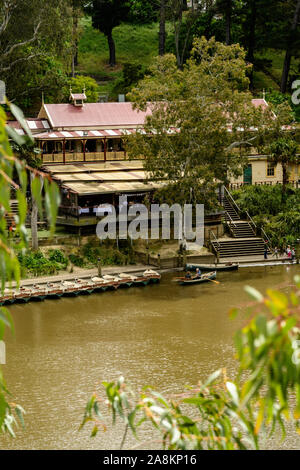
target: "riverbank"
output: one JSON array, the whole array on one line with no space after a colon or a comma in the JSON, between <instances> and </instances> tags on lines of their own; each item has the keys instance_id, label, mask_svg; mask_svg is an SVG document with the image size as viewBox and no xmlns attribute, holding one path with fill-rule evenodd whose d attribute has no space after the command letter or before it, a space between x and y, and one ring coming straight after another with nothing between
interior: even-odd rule
<instances>
[{"instance_id":1,"label":"riverbank","mask_svg":"<svg viewBox=\"0 0 300 470\"><path fill-rule=\"evenodd\" d=\"M83 279L89 279L98 276L98 268L89 269L79 268L74 268L73 273L63 273L49 276L44 276L21 280L19 286L26 287L32 286L36 284L42 285L50 282L54 283L66 281L73 282L78 278ZM171 266L163 268L159 268L155 266L146 264L135 264L137 265L123 266L110 266L102 267L101 270L102 275L118 275L122 273L134 275L141 275L145 270L154 269L161 274L172 272L184 271L184 266L176 267ZM274 258L270 258L266 260L260 256L248 256L250 257L224 259L219 264L224 265L224 263L232 262L239 263L239 268L260 267L291 265L297 265L296 261L291 261L288 257ZM16 282L12 282L11 286L16 288ZM217 262L215 266L219 266ZM8 282L6 287L9 287Z\"/></svg>"}]
</instances>

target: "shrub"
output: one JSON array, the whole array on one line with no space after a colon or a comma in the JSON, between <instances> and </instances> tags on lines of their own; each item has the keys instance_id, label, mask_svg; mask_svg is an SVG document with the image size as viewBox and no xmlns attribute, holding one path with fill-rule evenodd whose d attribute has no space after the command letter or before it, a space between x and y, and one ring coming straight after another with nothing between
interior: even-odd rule
<instances>
[{"instance_id":1,"label":"shrub","mask_svg":"<svg viewBox=\"0 0 300 470\"><path fill-rule=\"evenodd\" d=\"M84 267L85 263L84 259L80 256L74 254L70 254L69 257L70 262L74 265L78 267Z\"/></svg>"},{"instance_id":2,"label":"shrub","mask_svg":"<svg viewBox=\"0 0 300 470\"><path fill-rule=\"evenodd\" d=\"M58 263L62 265L62 269L66 269L66 268L68 264L68 260L65 256L61 250L57 249L51 249L53 250L49 250L49 261L52 261Z\"/></svg>"},{"instance_id":3,"label":"shrub","mask_svg":"<svg viewBox=\"0 0 300 470\"><path fill-rule=\"evenodd\" d=\"M42 252L39 251L35 252L29 252L24 255L19 255L19 259L21 266L26 268L26 271L36 276L51 274L56 273L60 268L61 270L61 265L55 261L51 261L44 256Z\"/></svg>"}]
</instances>

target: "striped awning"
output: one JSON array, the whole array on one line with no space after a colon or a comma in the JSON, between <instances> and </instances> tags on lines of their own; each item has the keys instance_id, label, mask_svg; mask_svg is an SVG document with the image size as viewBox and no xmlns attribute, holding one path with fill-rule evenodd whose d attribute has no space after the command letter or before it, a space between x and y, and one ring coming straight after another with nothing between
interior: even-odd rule
<instances>
[{"instance_id":1,"label":"striped awning","mask_svg":"<svg viewBox=\"0 0 300 470\"><path fill-rule=\"evenodd\" d=\"M135 134L138 131L135 129L107 129L103 130L89 130L85 131L81 130L73 131L57 131L40 133L35 135L35 139L42 140L58 140L69 139L104 138L104 137L109 138L120 137L122 136ZM142 129L137 130L143 134L147 133Z\"/></svg>"},{"instance_id":2,"label":"striped awning","mask_svg":"<svg viewBox=\"0 0 300 470\"><path fill-rule=\"evenodd\" d=\"M147 134L143 128L132 129L123 129L119 128L117 129L86 130L68 131L60 131L46 132L34 135L34 138L40 140L52 140L75 139L86 139L105 138L113 138L132 135L137 133ZM174 134L179 132L179 129L172 128L167 131L168 134ZM153 130L152 133L157 135L157 131Z\"/></svg>"}]
</instances>

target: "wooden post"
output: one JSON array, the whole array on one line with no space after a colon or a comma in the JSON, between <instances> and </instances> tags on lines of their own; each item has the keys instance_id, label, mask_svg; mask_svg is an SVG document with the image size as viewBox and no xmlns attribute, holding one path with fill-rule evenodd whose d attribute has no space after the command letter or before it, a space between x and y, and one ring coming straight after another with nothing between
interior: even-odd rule
<instances>
[{"instance_id":1,"label":"wooden post","mask_svg":"<svg viewBox=\"0 0 300 470\"><path fill-rule=\"evenodd\" d=\"M104 141L104 160L106 163L107 156L106 158L107 148L107 140L105 136Z\"/></svg>"},{"instance_id":2,"label":"wooden post","mask_svg":"<svg viewBox=\"0 0 300 470\"><path fill-rule=\"evenodd\" d=\"M86 157L85 153L86 147L85 149L86 142L85 138L83 141L82 139L83 149L83 158L84 162L86 161Z\"/></svg>"},{"instance_id":3,"label":"wooden post","mask_svg":"<svg viewBox=\"0 0 300 470\"><path fill-rule=\"evenodd\" d=\"M65 164L66 163L65 154L65 148L66 140L64 137L63 142L63 163Z\"/></svg>"},{"instance_id":4,"label":"wooden post","mask_svg":"<svg viewBox=\"0 0 300 470\"><path fill-rule=\"evenodd\" d=\"M45 152L44 151L44 146L46 142L45 141L41 141L41 148L42 152L41 155L43 164L44 162L44 161L43 157Z\"/></svg>"},{"instance_id":5,"label":"wooden post","mask_svg":"<svg viewBox=\"0 0 300 470\"><path fill-rule=\"evenodd\" d=\"M187 263L187 257L186 250L184 250L183 255L183 267L185 267Z\"/></svg>"},{"instance_id":6,"label":"wooden post","mask_svg":"<svg viewBox=\"0 0 300 470\"><path fill-rule=\"evenodd\" d=\"M101 264L101 260L102 259L98 258L98 265L97 263L98 271L98 276L101 277L102 277L102 271Z\"/></svg>"},{"instance_id":7,"label":"wooden post","mask_svg":"<svg viewBox=\"0 0 300 470\"><path fill-rule=\"evenodd\" d=\"M158 254L158 267L160 270L161 266L161 256L162 255Z\"/></svg>"},{"instance_id":8,"label":"wooden post","mask_svg":"<svg viewBox=\"0 0 300 470\"><path fill-rule=\"evenodd\" d=\"M297 240L296 251L296 263L299 264L300 262L300 239Z\"/></svg>"}]
</instances>

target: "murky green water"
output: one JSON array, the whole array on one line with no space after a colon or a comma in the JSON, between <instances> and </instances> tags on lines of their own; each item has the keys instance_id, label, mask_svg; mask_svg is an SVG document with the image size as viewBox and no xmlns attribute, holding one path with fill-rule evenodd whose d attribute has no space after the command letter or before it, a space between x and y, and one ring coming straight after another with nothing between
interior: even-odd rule
<instances>
[{"instance_id":1,"label":"murky green water","mask_svg":"<svg viewBox=\"0 0 300 470\"><path fill-rule=\"evenodd\" d=\"M19 305L10 308L14 318L16 330L16 338L7 337L7 364L4 369L7 384L14 397L26 410L26 431L19 430L17 440L2 439L1 447L12 449L109 449L118 448L123 428L110 429L95 439L90 439L88 427L78 433L78 428L86 402L98 381L116 378L123 373L136 390L144 384L152 385L164 392L179 391L187 384L195 384L216 369L225 366L232 377L236 369L232 337L234 332L246 318L242 316L233 321L228 318L228 309L248 302L250 298L243 292L243 285L249 284L262 290L268 287L283 286L286 291L299 267L273 267L219 274L220 285L209 283L197 286L179 287L171 280L176 274L164 275L160 285L127 289L86 296ZM289 448L300 448L300 441L291 432L285 445ZM157 443L151 441L140 448L157 448ZM143 441L149 439L149 433L145 430L141 437ZM136 443L129 438L126 448ZM269 447L278 447L278 443L268 443Z\"/></svg>"}]
</instances>

